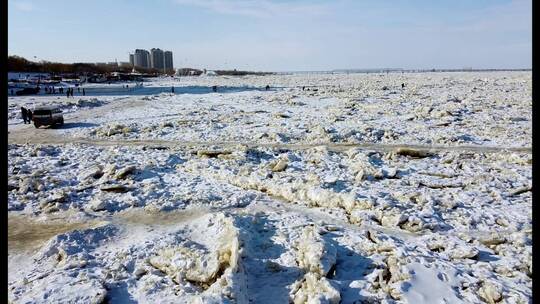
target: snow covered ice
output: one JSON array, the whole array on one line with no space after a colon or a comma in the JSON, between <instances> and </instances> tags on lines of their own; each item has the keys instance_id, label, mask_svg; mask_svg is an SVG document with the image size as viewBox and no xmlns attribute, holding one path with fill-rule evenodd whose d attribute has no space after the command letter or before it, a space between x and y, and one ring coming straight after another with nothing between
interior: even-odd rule
<instances>
[{"instance_id":1,"label":"snow covered ice","mask_svg":"<svg viewBox=\"0 0 540 304\"><path fill-rule=\"evenodd\" d=\"M14 303L158 303L532 303L532 137L532 81L530 72L462 73L306 74L260 76L162 78L145 82L143 87L122 95L96 93L71 99L53 96L9 97L8 195L9 229L9 299ZM57 104L64 110L65 124L61 129L38 129L21 123L20 106L32 107L44 104Z\"/></svg>"}]
</instances>

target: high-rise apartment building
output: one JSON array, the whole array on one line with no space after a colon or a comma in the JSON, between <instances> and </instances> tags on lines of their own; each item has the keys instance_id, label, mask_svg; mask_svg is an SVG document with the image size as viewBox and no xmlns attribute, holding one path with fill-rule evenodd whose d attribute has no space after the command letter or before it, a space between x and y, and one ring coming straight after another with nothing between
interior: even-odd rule
<instances>
[{"instance_id":1,"label":"high-rise apartment building","mask_svg":"<svg viewBox=\"0 0 540 304\"><path fill-rule=\"evenodd\" d=\"M147 65L148 63L147 68L151 68L151 56L150 52L146 51Z\"/></svg>"},{"instance_id":2,"label":"high-rise apartment building","mask_svg":"<svg viewBox=\"0 0 540 304\"><path fill-rule=\"evenodd\" d=\"M173 55L171 51L165 51L164 54L164 69L166 72L174 69L173 66Z\"/></svg>"},{"instance_id":3,"label":"high-rise apartment building","mask_svg":"<svg viewBox=\"0 0 540 304\"><path fill-rule=\"evenodd\" d=\"M134 59L134 67L150 68L150 54L148 51L141 49L137 49L135 50Z\"/></svg>"},{"instance_id":4,"label":"high-rise apartment building","mask_svg":"<svg viewBox=\"0 0 540 304\"><path fill-rule=\"evenodd\" d=\"M129 54L129 60L130 64L134 67L149 68L157 69L161 72L167 72L174 71L173 62L173 56L171 51L164 51L158 48L152 48L149 52L145 50L141 49L136 49L134 54Z\"/></svg>"},{"instance_id":5,"label":"high-rise apartment building","mask_svg":"<svg viewBox=\"0 0 540 304\"><path fill-rule=\"evenodd\" d=\"M158 70L163 71L164 67L164 54L162 50L158 48L152 48L150 52L151 54L151 67Z\"/></svg>"}]
</instances>

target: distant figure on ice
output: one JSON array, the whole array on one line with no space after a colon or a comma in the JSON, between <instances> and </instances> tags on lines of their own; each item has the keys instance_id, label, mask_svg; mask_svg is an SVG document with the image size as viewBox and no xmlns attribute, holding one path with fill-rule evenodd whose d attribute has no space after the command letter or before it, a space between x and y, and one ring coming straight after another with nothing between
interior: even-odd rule
<instances>
[{"instance_id":1,"label":"distant figure on ice","mask_svg":"<svg viewBox=\"0 0 540 304\"><path fill-rule=\"evenodd\" d=\"M85 88L83 88L83 96L85 96Z\"/></svg>"},{"instance_id":2,"label":"distant figure on ice","mask_svg":"<svg viewBox=\"0 0 540 304\"><path fill-rule=\"evenodd\" d=\"M401 87L404 88L405 86L404 82L403 84L402 82Z\"/></svg>"},{"instance_id":3,"label":"distant figure on ice","mask_svg":"<svg viewBox=\"0 0 540 304\"><path fill-rule=\"evenodd\" d=\"M74 91L73 87L72 89L71 87L70 90L71 97L73 97Z\"/></svg>"},{"instance_id":4,"label":"distant figure on ice","mask_svg":"<svg viewBox=\"0 0 540 304\"><path fill-rule=\"evenodd\" d=\"M68 99L70 95L69 88L66 92L66 96Z\"/></svg>"},{"instance_id":5,"label":"distant figure on ice","mask_svg":"<svg viewBox=\"0 0 540 304\"><path fill-rule=\"evenodd\" d=\"M268 85L266 85L265 89L267 92L270 88L270 86Z\"/></svg>"},{"instance_id":6,"label":"distant figure on ice","mask_svg":"<svg viewBox=\"0 0 540 304\"><path fill-rule=\"evenodd\" d=\"M214 85L212 88L213 92L217 92L217 86Z\"/></svg>"},{"instance_id":7,"label":"distant figure on ice","mask_svg":"<svg viewBox=\"0 0 540 304\"><path fill-rule=\"evenodd\" d=\"M59 90L60 93L63 94L63 87L60 87Z\"/></svg>"},{"instance_id":8,"label":"distant figure on ice","mask_svg":"<svg viewBox=\"0 0 540 304\"><path fill-rule=\"evenodd\" d=\"M305 86L303 86L302 89L303 92L305 90Z\"/></svg>"},{"instance_id":9,"label":"distant figure on ice","mask_svg":"<svg viewBox=\"0 0 540 304\"><path fill-rule=\"evenodd\" d=\"M23 107L21 107L21 114L23 121L24 124L28 123L27 122L28 116L27 109Z\"/></svg>"},{"instance_id":10,"label":"distant figure on ice","mask_svg":"<svg viewBox=\"0 0 540 304\"><path fill-rule=\"evenodd\" d=\"M174 93L174 85L171 89L171 92Z\"/></svg>"}]
</instances>

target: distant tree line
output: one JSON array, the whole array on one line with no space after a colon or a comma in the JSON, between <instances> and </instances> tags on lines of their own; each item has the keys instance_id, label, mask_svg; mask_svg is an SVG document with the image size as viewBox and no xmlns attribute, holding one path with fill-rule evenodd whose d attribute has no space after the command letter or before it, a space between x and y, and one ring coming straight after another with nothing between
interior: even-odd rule
<instances>
[{"instance_id":1,"label":"distant tree line","mask_svg":"<svg viewBox=\"0 0 540 304\"><path fill-rule=\"evenodd\" d=\"M254 72L250 71L224 70L215 70L215 73L218 75L236 76L255 75L263 76L266 75L271 75L275 73L270 72Z\"/></svg>"},{"instance_id":2,"label":"distant tree line","mask_svg":"<svg viewBox=\"0 0 540 304\"><path fill-rule=\"evenodd\" d=\"M31 61L19 56L13 55L8 57L7 66L9 72L24 72L49 73L54 75L65 74L71 75L106 74L114 72L128 73L132 72L133 67L124 65L120 66L108 64L80 63L62 63L46 61L37 62ZM266 72L238 71L236 70L217 70L213 71L218 75L236 76L253 75L270 75L276 73ZM160 75L165 73L157 69L136 67L136 71L143 74L152 75ZM183 76L194 75L199 75L203 73L203 70L188 68L179 69L179 75ZM165 74L170 75L176 74L174 69L168 69Z\"/></svg>"},{"instance_id":3,"label":"distant tree line","mask_svg":"<svg viewBox=\"0 0 540 304\"><path fill-rule=\"evenodd\" d=\"M9 72L33 72L57 74L73 74L77 75L94 74L105 74L114 72L129 73L133 70L131 66L120 66L105 64L81 63L73 63L71 64L46 61L34 62L19 56L14 55L8 57L7 66ZM145 74L163 74L163 72L156 69L144 68L137 67L135 71ZM174 70L172 69L166 72L170 75L174 74Z\"/></svg>"}]
</instances>

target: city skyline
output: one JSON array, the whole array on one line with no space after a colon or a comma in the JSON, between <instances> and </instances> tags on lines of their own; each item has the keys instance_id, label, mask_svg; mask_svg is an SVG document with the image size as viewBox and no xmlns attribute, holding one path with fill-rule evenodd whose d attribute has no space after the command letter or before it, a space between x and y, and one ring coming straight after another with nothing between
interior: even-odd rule
<instances>
[{"instance_id":1,"label":"city skyline","mask_svg":"<svg viewBox=\"0 0 540 304\"><path fill-rule=\"evenodd\" d=\"M129 63L132 67L137 68L151 68L159 70L164 72L170 70L174 70L173 52L166 50L165 51L159 48L151 48L150 51L143 49L137 49L132 53L129 54Z\"/></svg>"},{"instance_id":2,"label":"city skyline","mask_svg":"<svg viewBox=\"0 0 540 304\"><path fill-rule=\"evenodd\" d=\"M56 0L45 3L34 0L8 0L8 53L25 57L30 60L45 60L61 62L125 61L130 51L138 47L158 45L163 49L173 51L174 68L188 67L214 69L232 69L278 71L298 71L397 67L406 69L453 68L532 68L532 0L491 0L439 2L420 0L406 2L340 0L329 2L318 1L252 0L161 0L150 3L137 0L130 2L123 0L108 2L101 0L86 2ZM115 24L130 24L133 20L150 25L131 30ZM78 12L84 10L85 14L60 14L65 11ZM60 44L63 48L50 48ZM67 37L71 43L64 44Z\"/></svg>"}]
</instances>

